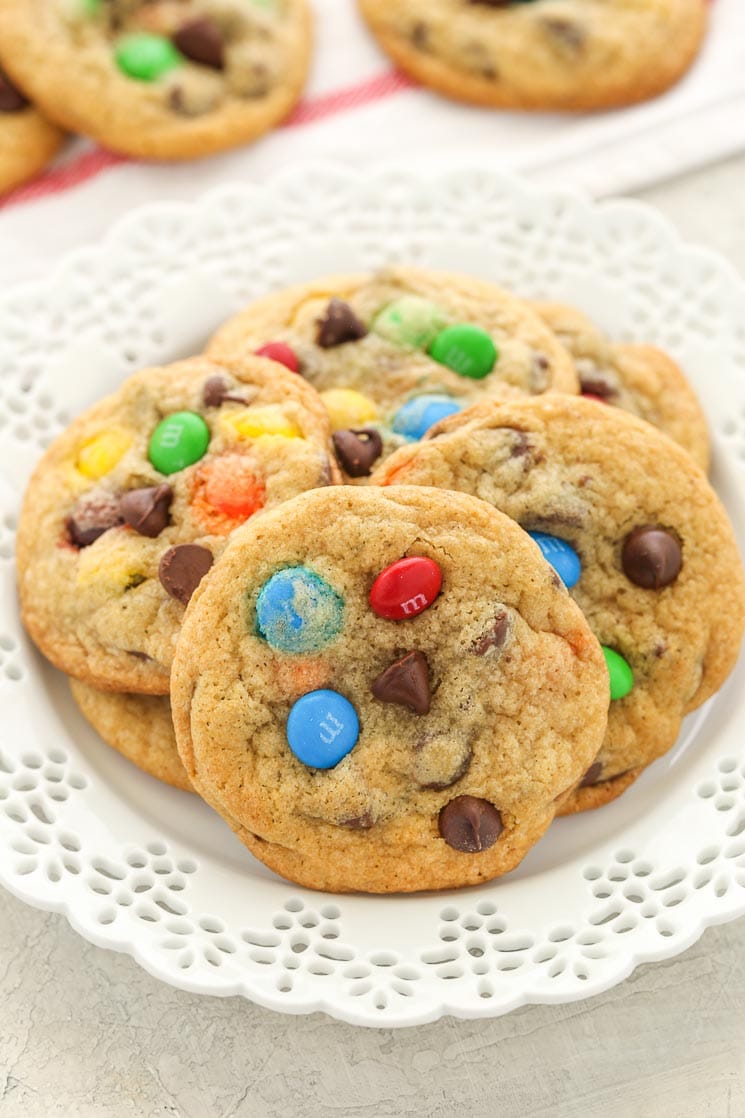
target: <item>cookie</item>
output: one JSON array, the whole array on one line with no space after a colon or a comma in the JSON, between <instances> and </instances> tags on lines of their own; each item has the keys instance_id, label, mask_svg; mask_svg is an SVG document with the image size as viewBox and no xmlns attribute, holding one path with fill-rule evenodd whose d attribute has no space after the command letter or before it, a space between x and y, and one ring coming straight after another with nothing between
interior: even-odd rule
<instances>
[{"instance_id":1,"label":"cookie","mask_svg":"<svg viewBox=\"0 0 745 1118\"><path fill-rule=\"evenodd\" d=\"M702 42L706 27L706 0L556 0L359 0L361 11L382 49L409 75L449 97L491 107L543 110L585 110L629 104L654 97L676 82L691 65Z\"/></svg>"},{"instance_id":2,"label":"cookie","mask_svg":"<svg viewBox=\"0 0 745 1118\"><path fill-rule=\"evenodd\" d=\"M327 415L317 396L302 379L262 357L218 362L201 357L137 373L126 380L116 393L84 412L52 445L37 468L26 492L18 530L17 562L23 622L42 652L63 671L102 689L167 695L172 656L185 605L232 530L251 517L309 488L335 482L339 475L331 459Z\"/></svg>"},{"instance_id":3,"label":"cookie","mask_svg":"<svg viewBox=\"0 0 745 1118\"><path fill-rule=\"evenodd\" d=\"M0 69L0 194L20 185L38 173L54 157L65 139L63 133L43 117Z\"/></svg>"},{"instance_id":4,"label":"cookie","mask_svg":"<svg viewBox=\"0 0 745 1118\"><path fill-rule=\"evenodd\" d=\"M630 412L651 423L684 447L704 471L709 470L710 442L707 422L696 395L677 364L663 351L653 346L636 344L613 344L580 310L558 303L537 303L534 307L574 357L583 395L589 395Z\"/></svg>"},{"instance_id":5,"label":"cookie","mask_svg":"<svg viewBox=\"0 0 745 1118\"><path fill-rule=\"evenodd\" d=\"M133 694L102 691L72 678L70 682L72 694L82 714L105 742L145 772L163 782L186 791L193 791L177 751L169 700L166 696Z\"/></svg>"},{"instance_id":6,"label":"cookie","mask_svg":"<svg viewBox=\"0 0 745 1118\"><path fill-rule=\"evenodd\" d=\"M591 764L603 739L607 712L607 674L600 649L580 613L533 545L512 521L470 496L413 488L346 487L306 494L238 531L187 612L173 668L172 704L179 751L190 779L262 862L291 881L322 890L388 892L446 888L486 881L513 868L547 828L556 810L556 800Z\"/></svg>"},{"instance_id":7,"label":"cookie","mask_svg":"<svg viewBox=\"0 0 745 1118\"><path fill-rule=\"evenodd\" d=\"M603 747L564 810L581 810L613 799L641 770L674 745L683 716L701 705L720 688L735 663L745 624L745 579L731 525L713 489L687 453L656 429L625 412L588 399L556 396L477 407L438 426L419 447L401 449L372 479L380 485L434 485L478 495L536 535L536 542L574 598L605 651L611 678L611 700L607 734Z\"/></svg>"},{"instance_id":8,"label":"cookie","mask_svg":"<svg viewBox=\"0 0 745 1118\"><path fill-rule=\"evenodd\" d=\"M312 33L307 0L0 0L0 61L53 122L91 137L110 148L139 158L178 159L201 156L253 140L281 121L298 101L309 65Z\"/></svg>"},{"instance_id":9,"label":"cookie","mask_svg":"<svg viewBox=\"0 0 745 1118\"><path fill-rule=\"evenodd\" d=\"M280 359L297 369L321 393L330 413L339 462L349 479L365 479L379 459L406 442L417 439L436 421L484 398L552 391L579 392L578 380L571 357L529 305L490 283L461 275L407 267L390 267L374 275L333 276L260 299L220 329L207 350L218 356L282 347Z\"/></svg>"}]
</instances>

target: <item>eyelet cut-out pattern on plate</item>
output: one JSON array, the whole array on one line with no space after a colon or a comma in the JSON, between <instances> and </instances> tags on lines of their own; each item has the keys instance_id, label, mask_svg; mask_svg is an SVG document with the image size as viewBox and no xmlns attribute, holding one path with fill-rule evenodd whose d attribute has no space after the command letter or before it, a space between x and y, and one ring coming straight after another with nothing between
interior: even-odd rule
<instances>
[{"instance_id":1,"label":"eyelet cut-out pattern on plate","mask_svg":"<svg viewBox=\"0 0 745 1118\"><path fill-rule=\"evenodd\" d=\"M491 885L448 894L389 898L333 897L295 889L258 866L204 804L147 778L101 745L77 715L63 681L30 649L17 618L12 551L22 487L42 448L67 419L140 366L174 359L198 348L223 318L270 289L329 273L372 268L397 260L479 274L527 295L575 302L618 338L641 339L670 348L697 386L714 431L717 487L744 542L743 469L745 454L745 287L726 263L710 253L684 245L655 213L631 202L595 205L563 193L543 193L478 166L451 173L355 173L312 164L260 186L225 187L193 205L160 205L131 213L98 247L74 253L45 281L0 295L0 426L7 448L0 471L0 694L6 697L0 768L0 882L31 904L65 913L76 929L97 944L129 952L155 976L194 992L245 996L274 1009L296 1012L323 1010L352 1023L393 1026L431 1021L442 1015L493 1016L529 1002L563 1002L592 995L623 979L636 964L681 952L707 926L745 913L745 690L742 666L711 705L688 721L676 750L651 768L623 798L597 813L561 820L514 874Z\"/></svg>"}]
</instances>

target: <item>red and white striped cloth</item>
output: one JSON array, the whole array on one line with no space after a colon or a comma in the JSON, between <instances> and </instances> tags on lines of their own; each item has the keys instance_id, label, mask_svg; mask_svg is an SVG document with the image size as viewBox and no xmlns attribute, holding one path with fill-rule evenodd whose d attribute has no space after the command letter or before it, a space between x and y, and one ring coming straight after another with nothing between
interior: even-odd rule
<instances>
[{"instance_id":1,"label":"red and white striped cloth","mask_svg":"<svg viewBox=\"0 0 745 1118\"><path fill-rule=\"evenodd\" d=\"M252 146L184 166L136 163L77 140L53 169L0 202L0 284L32 276L67 249L95 240L115 218L138 203L167 198L192 198L220 182L250 179L259 180L301 158L336 159L349 166L402 159L452 165L485 154L503 169L521 171L533 178L583 188L597 195L621 192L697 166L745 147L745 0L713 0L711 28L703 53L688 76L664 97L629 109L579 116L493 112L452 103L420 88L392 67L363 27L353 0L313 0L317 16L317 46L312 76L304 99L282 127Z\"/></svg>"}]
</instances>

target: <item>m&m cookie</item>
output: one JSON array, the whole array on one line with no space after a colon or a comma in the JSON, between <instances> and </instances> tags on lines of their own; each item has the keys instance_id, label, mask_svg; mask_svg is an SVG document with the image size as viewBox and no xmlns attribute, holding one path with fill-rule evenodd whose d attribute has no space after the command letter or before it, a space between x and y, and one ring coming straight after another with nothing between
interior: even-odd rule
<instances>
[{"instance_id":1,"label":"m&m cookie","mask_svg":"<svg viewBox=\"0 0 745 1118\"><path fill-rule=\"evenodd\" d=\"M250 522L233 537L185 618L173 667L171 696L178 748L190 781L261 861L283 876L310 887L339 891L397 892L452 887L486 881L515 867L553 819L558 799L588 771L604 738L608 704L608 675L604 657L579 609L556 579L536 547L515 523L474 497L432 489L341 486L307 493Z\"/></svg>"},{"instance_id":2,"label":"m&m cookie","mask_svg":"<svg viewBox=\"0 0 745 1118\"><path fill-rule=\"evenodd\" d=\"M338 470L332 458L327 413L314 392L301 378L262 356L227 361L197 358L132 375L114 394L86 411L54 442L35 471L27 491L18 529L18 574L24 624L44 654L64 671L97 687L112 690L166 694L173 651L184 608L233 531L252 518L302 491L338 481Z\"/></svg>"},{"instance_id":3,"label":"m&m cookie","mask_svg":"<svg viewBox=\"0 0 745 1118\"><path fill-rule=\"evenodd\" d=\"M282 349L279 360L305 377L320 393L329 412L338 462L349 480L365 480L380 461L396 447L421 439L431 426L482 399L541 394L552 391L579 392L579 383L572 358L530 305L490 283L460 275L407 267L391 267L375 275L333 277L271 295L256 302L220 329L208 348L217 357Z\"/></svg>"},{"instance_id":4,"label":"m&m cookie","mask_svg":"<svg viewBox=\"0 0 745 1118\"><path fill-rule=\"evenodd\" d=\"M533 306L574 358L582 395L612 407L618 407L638 416L657 427L687 450L705 472L709 467L710 443L707 421L695 393L681 370L668 354L654 346L611 342L581 311L567 305L554 303L537 303Z\"/></svg>"},{"instance_id":5,"label":"m&m cookie","mask_svg":"<svg viewBox=\"0 0 745 1118\"><path fill-rule=\"evenodd\" d=\"M452 98L491 107L551 110L582 110L629 104L656 96L678 80L693 62L703 39L706 23L706 0L566 0L358 0L361 11L377 41L398 65L417 80Z\"/></svg>"},{"instance_id":6,"label":"m&m cookie","mask_svg":"<svg viewBox=\"0 0 745 1118\"><path fill-rule=\"evenodd\" d=\"M384 464L372 480L383 486L432 486L475 494L512 518L529 533L555 575L557 585L568 588L603 648L609 675L609 721L604 746L563 809L567 811L597 806L615 797L649 764L674 745L683 716L703 704L723 683L736 661L745 625L745 579L731 525L714 491L689 455L654 427L620 410L577 397L556 396L480 405L466 414L443 421L419 446L401 449Z\"/></svg>"},{"instance_id":7,"label":"m&m cookie","mask_svg":"<svg viewBox=\"0 0 745 1118\"><path fill-rule=\"evenodd\" d=\"M0 194L21 184L41 170L53 157L62 145L64 138L63 133L42 115L0 68Z\"/></svg>"},{"instance_id":8,"label":"m&m cookie","mask_svg":"<svg viewBox=\"0 0 745 1118\"><path fill-rule=\"evenodd\" d=\"M65 128L91 136L106 147L139 157L174 159L196 157L248 142L272 128L288 114L300 96L308 68L312 35L307 0L28 0L0 0L0 62L49 118Z\"/></svg>"}]
</instances>

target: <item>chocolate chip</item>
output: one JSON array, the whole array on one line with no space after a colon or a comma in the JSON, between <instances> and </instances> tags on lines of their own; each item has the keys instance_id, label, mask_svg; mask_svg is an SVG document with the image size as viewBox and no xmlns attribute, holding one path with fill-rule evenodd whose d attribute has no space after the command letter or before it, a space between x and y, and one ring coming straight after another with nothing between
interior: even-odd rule
<instances>
[{"instance_id":1,"label":"chocolate chip","mask_svg":"<svg viewBox=\"0 0 745 1118\"><path fill-rule=\"evenodd\" d=\"M609 400L617 394L616 388L606 379L602 377L599 373L593 374L584 374L578 370L581 390L583 395L591 395L596 396L603 400Z\"/></svg>"},{"instance_id":2,"label":"chocolate chip","mask_svg":"<svg viewBox=\"0 0 745 1118\"><path fill-rule=\"evenodd\" d=\"M162 556L159 567L159 579L167 593L182 604L187 605L192 595L203 578L214 564L213 556L209 549L193 544L182 544L169 548Z\"/></svg>"},{"instance_id":3,"label":"chocolate chip","mask_svg":"<svg viewBox=\"0 0 745 1118\"><path fill-rule=\"evenodd\" d=\"M371 812L367 811L358 816L341 820L338 825L353 830L365 830L369 829L373 826L375 821Z\"/></svg>"},{"instance_id":4,"label":"chocolate chip","mask_svg":"<svg viewBox=\"0 0 745 1118\"><path fill-rule=\"evenodd\" d=\"M600 782L603 769L602 762L596 761L587 770L580 784L580 787L593 786Z\"/></svg>"},{"instance_id":5,"label":"chocolate chip","mask_svg":"<svg viewBox=\"0 0 745 1118\"><path fill-rule=\"evenodd\" d=\"M157 537L169 523L169 510L174 494L170 485L162 484L158 486L142 488L128 491L121 496L119 503L119 510L124 521L142 535L151 538Z\"/></svg>"},{"instance_id":6,"label":"chocolate chip","mask_svg":"<svg viewBox=\"0 0 745 1118\"><path fill-rule=\"evenodd\" d=\"M426 23L422 21L417 21L410 30L410 39L413 46L420 50L427 50L429 47L429 40L430 30Z\"/></svg>"},{"instance_id":7,"label":"chocolate chip","mask_svg":"<svg viewBox=\"0 0 745 1118\"><path fill-rule=\"evenodd\" d=\"M232 394L227 381L219 375L213 375L208 378L204 385L202 396L205 407L219 407L225 402L229 401L244 404L248 402L247 395Z\"/></svg>"},{"instance_id":8,"label":"chocolate chip","mask_svg":"<svg viewBox=\"0 0 745 1118\"><path fill-rule=\"evenodd\" d=\"M79 500L71 516L67 522L67 531L71 543L80 549L90 545L107 531L122 524L122 519L117 496L104 490L99 490L88 494Z\"/></svg>"},{"instance_id":9,"label":"chocolate chip","mask_svg":"<svg viewBox=\"0 0 745 1118\"><path fill-rule=\"evenodd\" d=\"M373 695L382 702L392 703L406 707L413 713L420 715L427 714L430 708L430 690L428 661L421 651L412 651L389 666L373 681L371 688Z\"/></svg>"},{"instance_id":10,"label":"chocolate chip","mask_svg":"<svg viewBox=\"0 0 745 1118\"><path fill-rule=\"evenodd\" d=\"M0 74L0 113L14 113L19 112L26 108L29 103L25 97L10 81L1 71Z\"/></svg>"},{"instance_id":11,"label":"chocolate chip","mask_svg":"<svg viewBox=\"0 0 745 1118\"><path fill-rule=\"evenodd\" d=\"M510 629L510 621L509 614L506 609L502 609L495 616L492 622L485 632L471 646L469 651L476 655L483 656L492 651L501 650L505 643Z\"/></svg>"},{"instance_id":12,"label":"chocolate chip","mask_svg":"<svg viewBox=\"0 0 745 1118\"><path fill-rule=\"evenodd\" d=\"M337 458L342 468L348 476L356 478L369 476L373 465L381 455L383 447L382 439L377 430L371 428L339 430L333 434L333 442Z\"/></svg>"},{"instance_id":13,"label":"chocolate chip","mask_svg":"<svg viewBox=\"0 0 745 1118\"><path fill-rule=\"evenodd\" d=\"M143 661L150 661L153 659L149 655L143 652L135 650L127 650L128 655Z\"/></svg>"},{"instance_id":14,"label":"chocolate chip","mask_svg":"<svg viewBox=\"0 0 745 1118\"><path fill-rule=\"evenodd\" d=\"M438 823L440 835L452 848L465 853L475 853L483 851L494 845L503 829L502 819L498 810L489 801L468 795L457 797L451 801L440 811Z\"/></svg>"},{"instance_id":15,"label":"chocolate chip","mask_svg":"<svg viewBox=\"0 0 745 1118\"><path fill-rule=\"evenodd\" d=\"M583 50L587 35L581 26L565 18L553 17L543 17L542 22L551 37L561 46L573 54L578 54Z\"/></svg>"},{"instance_id":16,"label":"chocolate chip","mask_svg":"<svg viewBox=\"0 0 745 1118\"><path fill-rule=\"evenodd\" d=\"M337 298L332 298L327 306L325 314L317 323L317 344L323 348L332 348L344 343L361 339L367 334L367 329L348 304Z\"/></svg>"},{"instance_id":17,"label":"chocolate chip","mask_svg":"<svg viewBox=\"0 0 745 1118\"><path fill-rule=\"evenodd\" d=\"M660 589L669 585L676 579L682 567L682 551L680 543L676 536L662 528L648 525L636 528L625 538L622 550L622 566L627 578L636 585L648 589Z\"/></svg>"},{"instance_id":18,"label":"chocolate chip","mask_svg":"<svg viewBox=\"0 0 745 1118\"><path fill-rule=\"evenodd\" d=\"M224 69L224 39L219 26L210 18L198 18L184 24L172 36L173 42L180 52L191 61L219 70Z\"/></svg>"}]
</instances>

